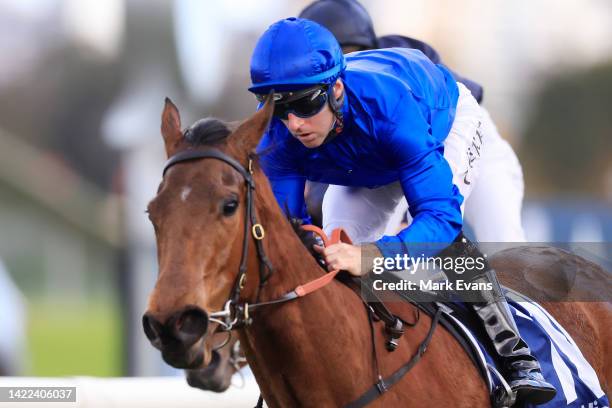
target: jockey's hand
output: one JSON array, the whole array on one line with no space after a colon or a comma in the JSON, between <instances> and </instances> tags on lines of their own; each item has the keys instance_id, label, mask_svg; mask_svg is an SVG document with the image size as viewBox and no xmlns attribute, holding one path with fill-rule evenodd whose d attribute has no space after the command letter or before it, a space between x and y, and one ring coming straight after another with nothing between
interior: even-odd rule
<instances>
[{"instance_id":1,"label":"jockey's hand","mask_svg":"<svg viewBox=\"0 0 612 408\"><path fill-rule=\"evenodd\" d=\"M354 276L361 276L361 247L345 243L338 243L325 247L318 245L313 245L314 250L318 253L322 255L327 265L329 272L336 269L345 270Z\"/></svg>"}]
</instances>

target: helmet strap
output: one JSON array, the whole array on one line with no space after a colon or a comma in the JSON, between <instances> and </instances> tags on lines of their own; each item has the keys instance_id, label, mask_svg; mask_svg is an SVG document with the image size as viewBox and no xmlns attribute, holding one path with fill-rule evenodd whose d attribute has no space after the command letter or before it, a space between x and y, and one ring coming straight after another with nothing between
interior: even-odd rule
<instances>
[{"instance_id":1,"label":"helmet strap","mask_svg":"<svg viewBox=\"0 0 612 408\"><path fill-rule=\"evenodd\" d=\"M333 86L331 86L329 90L330 94L328 98L328 103L333 114L335 118L331 128L326 138L324 143L331 142L338 134L342 132L344 125L342 109L344 103L345 95L345 91L337 100L333 94Z\"/></svg>"},{"instance_id":2,"label":"helmet strap","mask_svg":"<svg viewBox=\"0 0 612 408\"><path fill-rule=\"evenodd\" d=\"M336 133L340 133L343 128L343 120L342 107L344 103L345 96L345 92L343 91L340 97L336 100L333 94L333 86L329 90L330 94L328 100L329 105L336 118L336 124L335 129Z\"/></svg>"}]
</instances>

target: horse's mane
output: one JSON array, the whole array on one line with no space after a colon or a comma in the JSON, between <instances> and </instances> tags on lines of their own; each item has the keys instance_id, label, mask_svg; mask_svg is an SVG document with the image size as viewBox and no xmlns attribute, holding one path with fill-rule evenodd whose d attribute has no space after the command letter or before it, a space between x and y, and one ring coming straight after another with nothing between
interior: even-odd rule
<instances>
[{"instance_id":1,"label":"horse's mane","mask_svg":"<svg viewBox=\"0 0 612 408\"><path fill-rule=\"evenodd\" d=\"M207 117L197 121L184 131L184 138L191 145L196 146L215 145L224 142L236 127L236 123L223 121L223 120L213 117Z\"/></svg>"}]
</instances>

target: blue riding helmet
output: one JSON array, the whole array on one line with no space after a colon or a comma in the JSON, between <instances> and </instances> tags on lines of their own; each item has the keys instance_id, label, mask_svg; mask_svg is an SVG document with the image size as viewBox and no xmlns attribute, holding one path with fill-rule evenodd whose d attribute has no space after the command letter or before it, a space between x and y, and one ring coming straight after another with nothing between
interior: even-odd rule
<instances>
[{"instance_id":1,"label":"blue riding helmet","mask_svg":"<svg viewBox=\"0 0 612 408\"><path fill-rule=\"evenodd\" d=\"M250 70L252 85L248 91L257 94L266 94L272 89L278 92L293 91L321 84L332 85L346 67L345 59L339 44L333 34L319 24L309 20L292 17L277 22L269 27L259 39L251 59Z\"/></svg>"},{"instance_id":2,"label":"blue riding helmet","mask_svg":"<svg viewBox=\"0 0 612 408\"><path fill-rule=\"evenodd\" d=\"M374 31L372 19L365 8L358 2L354 0L317 0L309 5L300 13L299 17L311 20L317 22L331 31L342 46L357 46L369 49L379 48L376 35Z\"/></svg>"}]
</instances>

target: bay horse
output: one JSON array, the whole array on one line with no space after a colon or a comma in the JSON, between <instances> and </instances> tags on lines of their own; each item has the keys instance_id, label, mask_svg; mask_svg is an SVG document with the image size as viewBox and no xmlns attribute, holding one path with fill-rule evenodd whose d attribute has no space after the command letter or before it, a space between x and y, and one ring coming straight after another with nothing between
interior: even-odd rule
<instances>
[{"instance_id":1,"label":"bay horse","mask_svg":"<svg viewBox=\"0 0 612 408\"><path fill-rule=\"evenodd\" d=\"M533 298L550 300L542 303L549 312L570 329L577 344L587 355L587 360L593 362L605 362L599 352L609 352L612 348L610 337L605 334L610 331L602 324L609 315L604 311L611 307L603 303L588 305L576 301L590 299L603 301L610 296L609 284L602 284L610 279L608 273L599 266L558 248L542 247L522 247L504 250L496 253L489 258L492 267L499 271L498 276L501 283L505 286ZM228 388L233 375L237 370L236 361L240 361L241 366L246 365L240 360L232 359L229 354L240 355L239 344L234 337L231 343L217 351L213 351L213 358L210 366L203 369L189 370L190 385L201 389L222 392ZM598 331L597 336L604 343L601 348L590 346L593 341L592 331L597 329L604 329L604 333ZM572 322L580 322L585 315L590 319L583 323L584 330L573 329ZM605 373L604 378L612 378L611 367L599 367L596 371ZM567 300L574 302L558 308L557 303ZM576 282L587 277L588 281ZM216 358L215 353L219 354L221 358ZM584 272L576 274L578 270ZM575 313L568 313L568 309Z\"/></svg>"},{"instance_id":2,"label":"bay horse","mask_svg":"<svg viewBox=\"0 0 612 408\"><path fill-rule=\"evenodd\" d=\"M263 107L223 140L198 140L197 144L183 134L178 109L167 98L162 116L162 133L169 162L156 196L147 206L157 239L159 274L143 318L143 328L152 345L160 350L165 361L174 367L188 369L209 364L213 350L208 340L220 325L210 316L217 316L231 298L241 305L240 314L245 324L237 330L242 348L269 407L306 406L327 407L344 406L355 400L377 382L379 373L386 377L410 360L430 331L431 319L425 315L402 337L397 351L373 350L372 344L385 344L384 332L378 328L371 333L368 315L359 297L348 287L336 280L307 296L279 304L270 304L251 311L245 303L274 301L301 285L325 274L298 238L276 202L268 182L252 154L271 119L273 106L269 98ZM440 327L433 334L424 358L398 383L373 402L372 406L422 407L427 406L483 407L490 406L488 391L476 368L450 333ZM602 339L609 336L610 308L605 305L559 305L555 315L573 336L587 324L593 335L590 339L576 340L598 375L605 391L609 393L610 375L610 347ZM415 314L415 305L394 304L394 312L408 320ZM375 367L373 353L377 355L379 368Z\"/></svg>"}]
</instances>

